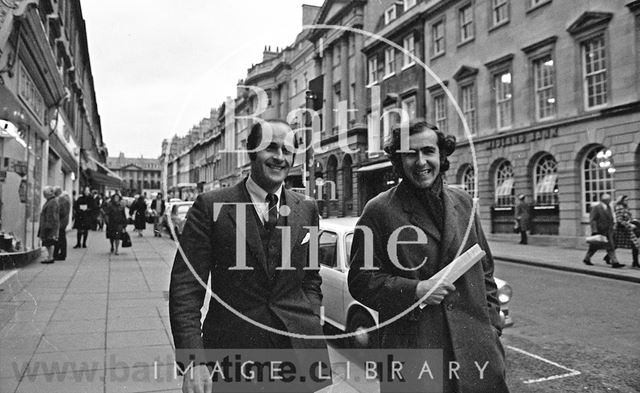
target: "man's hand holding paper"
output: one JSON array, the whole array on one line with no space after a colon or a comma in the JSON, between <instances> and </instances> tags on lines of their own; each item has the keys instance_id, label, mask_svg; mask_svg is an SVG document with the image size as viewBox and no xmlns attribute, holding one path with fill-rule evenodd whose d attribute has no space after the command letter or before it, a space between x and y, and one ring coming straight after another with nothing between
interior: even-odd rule
<instances>
[{"instance_id":1,"label":"man's hand holding paper","mask_svg":"<svg viewBox=\"0 0 640 393\"><path fill-rule=\"evenodd\" d=\"M441 303L445 296L454 291L456 286L445 280L438 281L440 280L432 278L431 279L420 281L416 289L416 295L418 299L421 299L431 291L431 293L422 301L421 305L436 305Z\"/></svg>"},{"instance_id":2,"label":"man's hand holding paper","mask_svg":"<svg viewBox=\"0 0 640 393\"><path fill-rule=\"evenodd\" d=\"M456 289L452 284L466 272L476 263L487 254L476 244L454 260L429 279L420 282L416 290L416 295L421 300L420 308L424 308L428 305L435 305L440 303L448 293L452 292Z\"/></svg>"}]
</instances>

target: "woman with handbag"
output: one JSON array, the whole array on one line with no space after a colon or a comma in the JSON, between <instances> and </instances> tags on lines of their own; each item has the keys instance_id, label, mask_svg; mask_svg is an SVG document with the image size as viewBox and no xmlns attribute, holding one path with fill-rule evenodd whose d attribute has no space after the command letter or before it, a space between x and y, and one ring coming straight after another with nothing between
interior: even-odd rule
<instances>
[{"instance_id":1,"label":"woman with handbag","mask_svg":"<svg viewBox=\"0 0 640 393\"><path fill-rule=\"evenodd\" d=\"M639 254L639 249L640 241L636 233L640 229L634 224L635 220L632 220L632 216L628 206L628 195L622 195L617 200L614 209L616 220L616 224L614 234L614 242L617 248L631 249L632 255L632 268L640 269L640 265L638 260Z\"/></svg>"},{"instance_id":2,"label":"woman with handbag","mask_svg":"<svg viewBox=\"0 0 640 393\"><path fill-rule=\"evenodd\" d=\"M127 222L125 208L121 202L121 196L116 193L111 197L110 201L106 204L105 211L105 219L107 228L106 232L106 236L110 241L111 247L110 252L118 256L118 247L119 249L122 234L125 230Z\"/></svg>"}]
</instances>

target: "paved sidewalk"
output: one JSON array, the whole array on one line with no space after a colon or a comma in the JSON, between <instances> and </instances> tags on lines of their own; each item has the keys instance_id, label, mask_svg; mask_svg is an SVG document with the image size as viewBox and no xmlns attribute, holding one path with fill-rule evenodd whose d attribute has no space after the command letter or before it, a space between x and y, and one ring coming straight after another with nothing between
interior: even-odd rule
<instances>
[{"instance_id":1,"label":"paved sidewalk","mask_svg":"<svg viewBox=\"0 0 640 393\"><path fill-rule=\"evenodd\" d=\"M174 249L174 244L167 238L154 238L150 230L141 238L132 235L133 247L121 250L120 256L110 255L108 242L103 232L90 232L87 249L69 249L67 260L48 265L33 262L12 274L1 286L0 301L0 392L35 392L62 393L179 391L181 381L173 379L172 341L168 321L168 305L166 294ZM75 233L69 233L70 247L75 243Z\"/></svg>"},{"instance_id":2,"label":"paved sidewalk","mask_svg":"<svg viewBox=\"0 0 640 393\"><path fill-rule=\"evenodd\" d=\"M490 247L495 259L517 263L532 265L573 272L640 283L640 270L631 268L631 251L627 249L617 249L616 254L621 263L627 264L622 268L613 269L602 260L605 254L603 250L597 252L591 259L593 266L585 265L582 261L586 253L587 246L582 250L545 246L523 245L515 243L496 241L490 241Z\"/></svg>"}]
</instances>

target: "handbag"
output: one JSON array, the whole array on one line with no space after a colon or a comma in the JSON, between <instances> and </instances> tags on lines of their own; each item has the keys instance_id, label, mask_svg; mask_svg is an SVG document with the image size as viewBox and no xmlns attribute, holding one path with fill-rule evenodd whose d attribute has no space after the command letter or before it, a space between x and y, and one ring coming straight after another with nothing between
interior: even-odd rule
<instances>
[{"instance_id":1,"label":"handbag","mask_svg":"<svg viewBox=\"0 0 640 393\"><path fill-rule=\"evenodd\" d=\"M125 231L123 231L121 235L122 246L123 248L127 248L132 246L131 238L129 234Z\"/></svg>"},{"instance_id":2,"label":"handbag","mask_svg":"<svg viewBox=\"0 0 640 393\"><path fill-rule=\"evenodd\" d=\"M585 240L589 244L598 245L602 246L608 244L608 240L606 236L600 234L596 234L596 235L587 236Z\"/></svg>"}]
</instances>

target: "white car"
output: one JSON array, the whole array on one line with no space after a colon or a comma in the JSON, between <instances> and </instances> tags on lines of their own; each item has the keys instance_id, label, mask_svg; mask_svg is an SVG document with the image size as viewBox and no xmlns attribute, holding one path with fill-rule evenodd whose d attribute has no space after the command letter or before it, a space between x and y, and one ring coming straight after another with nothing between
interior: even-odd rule
<instances>
[{"instance_id":1,"label":"white car","mask_svg":"<svg viewBox=\"0 0 640 393\"><path fill-rule=\"evenodd\" d=\"M355 300L349 292L347 279L348 273L351 247L355 225L358 219L357 217L320 219L319 254L320 274L323 280L322 286L324 313L324 320L334 327L345 332L353 332L377 325L378 321L378 313ZM512 291L510 284L494 276L498 290L498 296L501 306L500 316L504 327L511 326L513 322L509 314L508 304L511 299ZM378 339L377 330L367 334L361 334L349 337L348 346L364 348L371 347Z\"/></svg>"}]
</instances>

